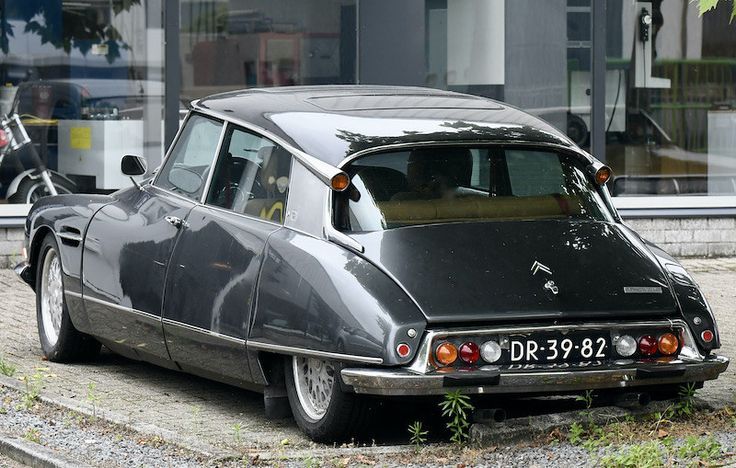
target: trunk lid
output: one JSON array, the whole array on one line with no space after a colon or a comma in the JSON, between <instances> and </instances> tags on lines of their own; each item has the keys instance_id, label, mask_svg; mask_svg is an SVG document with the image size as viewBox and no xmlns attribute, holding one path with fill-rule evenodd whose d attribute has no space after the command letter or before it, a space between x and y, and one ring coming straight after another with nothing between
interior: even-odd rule
<instances>
[{"instance_id":1,"label":"trunk lid","mask_svg":"<svg viewBox=\"0 0 736 468\"><path fill-rule=\"evenodd\" d=\"M676 304L659 263L638 237L622 226L612 223L584 221L576 222L550 220L444 224L401 228L384 231L350 234L365 246L365 256L393 276L417 302L430 323L517 321L521 320L620 319L659 317L676 313Z\"/></svg>"}]
</instances>

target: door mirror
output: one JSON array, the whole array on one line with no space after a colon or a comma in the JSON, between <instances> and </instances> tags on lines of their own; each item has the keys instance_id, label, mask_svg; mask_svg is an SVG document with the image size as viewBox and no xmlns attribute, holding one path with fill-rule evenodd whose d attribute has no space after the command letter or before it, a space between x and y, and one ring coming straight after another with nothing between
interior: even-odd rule
<instances>
[{"instance_id":1,"label":"door mirror","mask_svg":"<svg viewBox=\"0 0 736 468\"><path fill-rule=\"evenodd\" d=\"M147 164L145 158L141 156L133 155L125 155L121 160L121 171L124 175L131 176L137 176L145 174L147 170Z\"/></svg>"}]
</instances>

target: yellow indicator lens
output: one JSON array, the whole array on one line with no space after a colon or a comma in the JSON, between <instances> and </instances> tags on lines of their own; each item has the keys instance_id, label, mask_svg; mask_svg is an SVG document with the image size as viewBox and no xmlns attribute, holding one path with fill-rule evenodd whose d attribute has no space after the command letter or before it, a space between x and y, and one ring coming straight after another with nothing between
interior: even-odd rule
<instances>
[{"instance_id":1,"label":"yellow indicator lens","mask_svg":"<svg viewBox=\"0 0 736 468\"><path fill-rule=\"evenodd\" d=\"M658 344L658 348L660 352L664 355L673 355L678 350L679 346L679 342L677 338L674 334L670 333L665 333L659 337Z\"/></svg>"},{"instance_id":2,"label":"yellow indicator lens","mask_svg":"<svg viewBox=\"0 0 736 468\"><path fill-rule=\"evenodd\" d=\"M332 177L331 182L331 186L333 190L338 191L344 191L349 185L350 181L348 176L344 173L339 173Z\"/></svg>"},{"instance_id":3,"label":"yellow indicator lens","mask_svg":"<svg viewBox=\"0 0 736 468\"><path fill-rule=\"evenodd\" d=\"M435 356L437 361L441 364L445 366L449 366L457 360L458 355L457 348L453 344L448 342L444 342L436 348Z\"/></svg>"}]
</instances>

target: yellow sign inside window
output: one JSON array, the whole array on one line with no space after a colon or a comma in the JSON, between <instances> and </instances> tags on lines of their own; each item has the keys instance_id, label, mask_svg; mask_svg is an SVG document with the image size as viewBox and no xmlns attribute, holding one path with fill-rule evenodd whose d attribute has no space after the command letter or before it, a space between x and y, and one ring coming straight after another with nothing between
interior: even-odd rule
<instances>
[{"instance_id":1,"label":"yellow sign inside window","mask_svg":"<svg viewBox=\"0 0 736 468\"><path fill-rule=\"evenodd\" d=\"M87 150L91 149L91 127L70 127L70 148L73 149Z\"/></svg>"}]
</instances>

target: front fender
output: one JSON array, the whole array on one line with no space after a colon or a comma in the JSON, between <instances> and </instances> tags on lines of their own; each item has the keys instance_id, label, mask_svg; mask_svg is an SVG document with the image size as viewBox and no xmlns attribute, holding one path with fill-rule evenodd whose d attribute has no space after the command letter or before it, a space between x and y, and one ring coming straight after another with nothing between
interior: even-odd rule
<instances>
[{"instance_id":1,"label":"front fender","mask_svg":"<svg viewBox=\"0 0 736 468\"><path fill-rule=\"evenodd\" d=\"M30 283L35 285L36 269L41 244L47 233L52 233L59 247L59 254L61 258L64 287L67 294L66 298L70 316L75 327L81 331L86 331L86 316L81 301L81 282L82 246L85 233L90 220L101 207L113 200L109 195L79 195L75 194L44 197L33 205L26 220L27 249L29 268L27 275Z\"/></svg>"},{"instance_id":2,"label":"front fender","mask_svg":"<svg viewBox=\"0 0 736 468\"><path fill-rule=\"evenodd\" d=\"M339 360L388 365L401 365L409 363L413 359L426 325L426 320L416 305L396 283L367 260L335 244L287 229L280 229L269 238L259 281L253 322L248 341L249 348L286 354L302 354L329 357ZM395 350L400 342L410 345L411 353L402 359Z\"/></svg>"}]
</instances>

